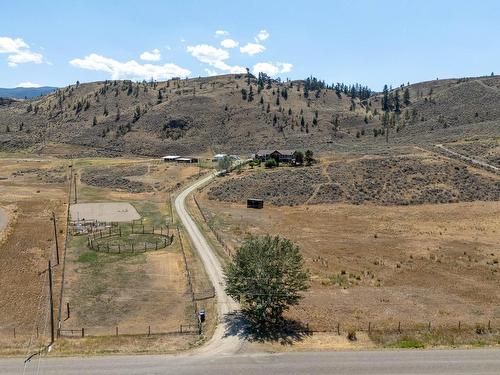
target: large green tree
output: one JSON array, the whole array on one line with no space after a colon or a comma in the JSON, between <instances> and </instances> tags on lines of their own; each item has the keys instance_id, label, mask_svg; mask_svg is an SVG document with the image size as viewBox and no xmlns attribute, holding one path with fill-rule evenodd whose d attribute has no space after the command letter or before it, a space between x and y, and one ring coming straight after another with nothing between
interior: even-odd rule
<instances>
[{"instance_id":1,"label":"large green tree","mask_svg":"<svg viewBox=\"0 0 500 375\"><path fill-rule=\"evenodd\" d=\"M258 327L262 327L277 324L283 321L283 313L292 305L297 305L302 297L301 292L309 289L309 272L305 270L302 256L299 247L289 240L278 236L273 237L267 236L249 236L237 251L225 270L226 286L226 292L241 304L242 312L251 323Z\"/></svg>"}]
</instances>

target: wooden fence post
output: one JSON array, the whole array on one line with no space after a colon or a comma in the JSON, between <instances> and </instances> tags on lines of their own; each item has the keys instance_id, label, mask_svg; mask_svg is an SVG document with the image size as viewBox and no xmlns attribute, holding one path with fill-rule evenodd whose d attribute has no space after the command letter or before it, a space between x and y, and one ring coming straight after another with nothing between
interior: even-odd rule
<instances>
[{"instance_id":1,"label":"wooden fence post","mask_svg":"<svg viewBox=\"0 0 500 375\"><path fill-rule=\"evenodd\" d=\"M117 329L115 329L116 333L116 336L118 336L118 326L114 327Z\"/></svg>"},{"instance_id":2,"label":"wooden fence post","mask_svg":"<svg viewBox=\"0 0 500 375\"><path fill-rule=\"evenodd\" d=\"M371 333L371 322L369 322L368 325L368 332Z\"/></svg>"},{"instance_id":3,"label":"wooden fence post","mask_svg":"<svg viewBox=\"0 0 500 375\"><path fill-rule=\"evenodd\" d=\"M84 338L85 336L85 331L83 327L82 326L81 333L81 337Z\"/></svg>"},{"instance_id":4,"label":"wooden fence post","mask_svg":"<svg viewBox=\"0 0 500 375\"><path fill-rule=\"evenodd\" d=\"M398 332L401 333L401 322L398 322Z\"/></svg>"},{"instance_id":5,"label":"wooden fence post","mask_svg":"<svg viewBox=\"0 0 500 375\"><path fill-rule=\"evenodd\" d=\"M16 329L14 326L13 331L13 335L15 339L16 337Z\"/></svg>"},{"instance_id":6,"label":"wooden fence post","mask_svg":"<svg viewBox=\"0 0 500 375\"><path fill-rule=\"evenodd\" d=\"M337 334L340 335L340 323L337 323Z\"/></svg>"},{"instance_id":7,"label":"wooden fence post","mask_svg":"<svg viewBox=\"0 0 500 375\"><path fill-rule=\"evenodd\" d=\"M148 329L148 338L151 334L151 327L149 324Z\"/></svg>"},{"instance_id":8,"label":"wooden fence post","mask_svg":"<svg viewBox=\"0 0 500 375\"><path fill-rule=\"evenodd\" d=\"M461 328L461 321L459 321L458 324L458 329L460 332Z\"/></svg>"}]
</instances>

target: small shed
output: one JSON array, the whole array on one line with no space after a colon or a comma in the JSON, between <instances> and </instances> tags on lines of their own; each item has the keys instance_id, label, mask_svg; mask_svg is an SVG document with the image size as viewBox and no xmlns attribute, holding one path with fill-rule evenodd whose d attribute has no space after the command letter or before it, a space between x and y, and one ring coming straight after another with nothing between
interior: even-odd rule
<instances>
[{"instance_id":1,"label":"small shed","mask_svg":"<svg viewBox=\"0 0 500 375\"><path fill-rule=\"evenodd\" d=\"M196 157L178 157L175 161L179 163L198 163L198 158Z\"/></svg>"},{"instance_id":2,"label":"small shed","mask_svg":"<svg viewBox=\"0 0 500 375\"><path fill-rule=\"evenodd\" d=\"M264 200L262 199L250 198L248 199L247 200L247 208L262 209L264 205Z\"/></svg>"}]
</instances>

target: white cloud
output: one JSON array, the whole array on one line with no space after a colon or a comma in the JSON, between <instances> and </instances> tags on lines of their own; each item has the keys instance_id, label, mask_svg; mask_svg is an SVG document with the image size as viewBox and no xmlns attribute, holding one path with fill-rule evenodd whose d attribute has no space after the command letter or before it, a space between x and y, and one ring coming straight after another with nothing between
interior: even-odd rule
<instances>
[{"instance_id":1,"label":"white cloud","mask_svg":"<svg viewBox=\"0 0 500 375\"><path fill-rule=\"evenodd\" d=\"M230 66L223 61L229 59L229 52L225 50L209 45L205 44L200 44L202 45L190 46L187 47L187 51L194 57L201 62L208 64L213 67L220 70L233 74L242 73L246 71L245 67L237 66Z\"/></svg>"},{"instance_id":2,"label":"white cloud","mask_svg":"<svg viewBox=\"0 0 500 375\"><path fill-rule=\"evenodd\" d=\"M23 39L19 38L14 39L7 37L0 37L0 53L16 53L20 51L21 49L25 48L29 48L29 45L25 43Z\"/></svg>"},{"instance_id":3,"label":"white cloud","mask_svg":"<svg viewBox=\"0 0 500 375\"><path fill-rule=\"evenodd\" d=\"M35 88L42 87L42 85L28 81L27 82L23 82L19 83L16 87L29 88Z\"/></svg>"},{"instance_id":4,"label":"white cloud","mask_svg":"<svg viewBox=\"0 0 500 375\"><path fill-rule=\"evenodd\" d=\"M282 73L286 73L292 71L293 65L289 63L275 63L275 64L267 62L261 62L254 65L252 69L253 74L256 75L261 72L265 73L271 76L275 76Z\"/></svg>"},{"instance_id":5,"label":"white cloud","mask_svg":"<svg viewBox=\"0 0 500 375\"><path fill-rule=\"evenodd\" d=\"M143 52L140 56L140 59L147 61L159 61L161 58L160 50L156 48L151 51L147 51Z\"/></svg>"},{"instance_id":6,"label":"white cloud","mask_svg":"<svg viewBox=\"0 0 500 375\"><path fill-rule=\"evenodd\" d=\"M245 46L241 47L240 48L240 52L243 53L247 54L251 56L261 53L266 49L265 46L262 45L258 43L247 43Z\"/></svg>"},{"instance_id":7,"label":"white cloud","mask_svg":"<svg viewBox=\"0 0 500 375\"><path fill-rule=\"evenodd\" d=\"M179 77L184 77L188 76L192 73L188 70L171 63L162 65L144 64L140 64L133 60L125 62L121 62L93 53L81 59L74 59L70 61L70 64L76 67L89 70L99 71L103 71L111 74L111 79L166 79L178 76Z\"/></svg>"},{"instance_id":8,"label":"white cloud","mask_svg":"<svg viewBox=\"0 0 500 375\"><path fill-rule=\"evenodd\" d=\"M11 67L15 67L19 64L32 62L36 64L40 64L43 62L43 58L42 54L34 52L27 50L22 50L12 55L9 55L7 59L8 61L8 65Z\"/></svg>"},{"instance_id":9,"label":"white cloud","mask_svg":"<svg viewBox=\"0 0 500 375\"><path fill-rule=\"evenodd\" d=\"M209 45L205 44L193 46L188 46L187 50L190 54L201 62L209 64L213 66L216 63L220 61L225 60L229 58L229 53L225 50Z\"/></svg>"},{"instance_id":10,"label":"white cloud","mask_svg":"<svg viewBox=\"0 0 500 375\"><path fill-rule=\"evenodd\" d=\"M257 41L265 41L271 35L265 30L260 30L255 39Z\"/></svg>"},{"instance_id":11,"label":"white cloud","mask_svg":"<svg viewBox=\"0 0 500 375\"><path fill-rule=\"evenodd\" d=\"M0 37L0 53L5 53L9 54L7 58L8 64L11 67L15 67L19 64L32 62L33 63L39 64L43 62L43 55L39 53L31 51L29 46L23 39L19 38L14 39L9 37Z\"/></svg>"},{"instance_id":12,"label":"white cloud","mask_svg":"<svg viewBox=\"0 0 500 375\"><path fill-rule=\"evenodd\" d=\"M225 48L229 48L229 49L237 47L239 44L240 43L232 39L225 39L220 42L221 46Z\"/></svg>"},{"instance_id":13,"label":"white cloud","mask_svg":"<svg viewBox=\"0 0 500 375\"><path fill-rule=\"evenodd\" d=\"M229 35L229 32L225 30L216 30L215 35L218 36L225 36Z\"/></svg>"}]
</instances>

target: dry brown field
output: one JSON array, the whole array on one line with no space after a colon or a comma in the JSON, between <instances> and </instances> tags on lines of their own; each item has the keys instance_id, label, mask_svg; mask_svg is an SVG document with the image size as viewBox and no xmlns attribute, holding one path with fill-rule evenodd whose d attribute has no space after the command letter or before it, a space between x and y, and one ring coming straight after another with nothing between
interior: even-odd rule
<instances>
[{"instance_id":1,"label":"dry brown field","mask_svg":"<svg viewBox=\"0 0 500 375\"><path fill-rule=\"evenodd\" d=\"M256 168L221 179L198 194L198 201L207 219L230 251L234 251L248 234L265 234L280 235L291 239L299 245L312 276L311 288L299 306L291 309L289 316L309 324L312 330L336 331L339 322L342 328L367 329L370 323L371 328L388 329L417 326L448 327L485 325L500 325L500 204L498 200L482 201L474 199L466 202L398 205L393 203L385 204L377 199L363 203L350 204L342 199L337 203L322 203L317 197L318 186L337 183L341 186L351 186L352 178L349 174L343 182L334 174L326 178L324 173L330 162L341 163L337 158L330 158L315 166L320 183L311 189L301 186L316 183L303 177L300 186L276 178L281 171L266 172ZM244 200L259 191L250 182L248 191L242 181L251 181L253 174L266 174L270 176L265 186L270 190L270 202L303 201L292 206L270 204L268 196L263 210L247 209ZM392 182L397 182L401 197L409 190L408 181L412 181L411 173L395 174L402 177L402 182L388 176L387 170L377 169L377 175L367 174L358 176L363 186L370 186L370 181L384 175ZM494 193L499 180L499 176L470 167L466 167L471 176L488 178ZM430 160L431 154L420 156L424 165L435 165L441 168L440 157ZM214 191L221 192L228 199L237 198L232 202L211 199ZM360 161L352 159L346 165L356 165ZM442 189L450 188L444 181L439 184ZM366 196L372 196L368 187L364 192ZM394 164L388 165L394 175ZM356 169L352 168L351 175L356 176ZM453 166L458 162L446 160ZM462 182L455 179L456 187ZM477 190L486 188L478 185ZM351 195L358 194L352 189Z\"/></svg>"},{"instance_id":2,"label":"dry brown field","mask_svg":"<svg viewBox=\"0 0 500 375\"><path fill-rule=\"evenodd\" d=\"M48 318L48 285L46 273L38 274L46 269L49 257L55 265L55 250L51 212L55 211L58 221L59 242L61 249L61 264L54 267L54 294L56 326L59 315L59 306L62 276L62 263L65 259L65 274L61 310L61 340L54 350L61 354L94 352L99 353L122 351L145 351L149 345L158 353L191 347L199 341L198 335L178 335L181 323L185 329L195 331L196 319L180 244L171 215L170 199L179 188L197 176L200 171L199 167L162 163L156 160L140 159L91 159L67 160L47 158L42 160L5 158L0 160L0 206L10 221L2 234L0 272L0 336L3 354L24 354L38 327L39 337L38 345L46 344L49 337ZM175 235L174 243L161 250L130 254L110 254L98 253L89 249L86 235L68 235L67 247L64 255L69 185L69 164L77 175L77 203L110 202L127 202L132 204L142 217L142 222L146 227L161 226ZM184 237L185 251L189 267L196 276L194 283L195 292L200 293L210 289L203 268ZM105 182L93 180L87 185L82 177L103 170L113 171ZM127 184L119 185L123 178L147 188L140 192L130 190ZM125 334L140 335L132 341L120 339ZM72 205L75 201L74 185L69 199ZM103 337L116 335L117 326L120 336L114 340ZM207 300L205 304L212 313L213 301ZM136 170L132 177L127 175L126 170ZM82 327L85 331L85 339L79 338ZM167 333L165 340L157 335ZM71 307L68 319L67 303Z\"/></svg>"}]
</instances>

